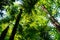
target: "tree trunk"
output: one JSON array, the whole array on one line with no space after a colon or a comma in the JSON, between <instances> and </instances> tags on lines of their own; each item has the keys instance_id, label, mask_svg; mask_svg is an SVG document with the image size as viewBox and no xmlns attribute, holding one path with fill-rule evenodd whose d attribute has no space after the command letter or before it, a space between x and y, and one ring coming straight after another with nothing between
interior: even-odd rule
<instances>
[{"instance_id":1,"label":"tree trunk","mask_svg":"<svg viewBox=\"0 0 60 40\"><path fill-rule=\"evenodd\" d=\"M21 17L22 11L22 9L20 9L20 12L17 16L17 18L13 29L9 40L14 40L14 36L16 33L16 31L18 27L19 21Z\"/></svg>"},{"instance_id":2,"label":"tree trunk","mask_svg":"<svg viewBox=\"0 0 60 40\"><path fill-rule=\"evenodd\" d=\"M42 9L48 14L50 15L50 18L49 18L53 24L55 26L56 26L57 29L60 33L60 25L58 21L51 15L45 7L46 6L42 5Z\"/></svg>"},{"instance_id":3,"label":"tree trunk","mask_svg":"<svg viewBox=\"0 0 60 40\"><path fill-rule=\"evenodd\" d=\"M2 33L0 37L0 40L4 40L4 39L9 28L9 25Z\"/></svg>"}]
</instances>

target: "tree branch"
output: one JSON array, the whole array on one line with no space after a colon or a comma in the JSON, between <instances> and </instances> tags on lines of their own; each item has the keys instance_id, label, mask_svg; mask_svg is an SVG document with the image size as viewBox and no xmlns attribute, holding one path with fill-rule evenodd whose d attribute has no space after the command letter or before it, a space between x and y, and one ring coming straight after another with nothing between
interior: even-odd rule
<instances>
[{"instance_id":1,"label":"tree branch","mask_svg":"<svg viewBox=\"0 0 60 40\"><path fill-rule=\"evenodd\" d=\"M59 32L60 30L60 25L58 21L50 14L44 5L41 6L44 11L51 16L49 17L51 18L49 18L53 24L54 25L55 25Z\"/></svg>"}]
</instances>

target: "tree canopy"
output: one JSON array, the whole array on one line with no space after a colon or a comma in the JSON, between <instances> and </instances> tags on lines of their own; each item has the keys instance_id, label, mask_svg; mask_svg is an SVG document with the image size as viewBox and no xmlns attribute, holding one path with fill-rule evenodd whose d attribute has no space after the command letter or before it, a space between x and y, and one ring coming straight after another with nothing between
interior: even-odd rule
<instances>
[{"instance_id":1,"label":"tree canopy","mask_svg":"<svg viewBox=\"0 0 60 40\"><path fill-rule=\"evenodd\" d=\"M60 40L60 0L0 0L0 40Z\"/></svg>"}]
</instances>

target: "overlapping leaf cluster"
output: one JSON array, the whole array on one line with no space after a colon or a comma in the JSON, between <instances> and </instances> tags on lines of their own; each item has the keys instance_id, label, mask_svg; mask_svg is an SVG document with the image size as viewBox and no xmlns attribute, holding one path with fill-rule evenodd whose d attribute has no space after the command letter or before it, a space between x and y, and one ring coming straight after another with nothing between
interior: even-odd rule
<instances>
[{"instance_id":1,"label":"overlapping leaf cluster","mask_svg":"<svg viewBox=\"0 0 60 40\"><path fill-rule=\"evenodd\" d=\"M16 27L14 26L16 24L17 15L20 13L21 14L21 17L20 17L19 23L18 23L17 30L16 30L16 33L14 37L14 40L59 40L60 36L59 36L60 34L56 31L56 28L54 26L51 27L51 25L49 26L49 24L48 24L50 22L50 20L47 13L42 10L41 5L44 5L51 14L52 16L55 16L57 14L58 11L56 11L58 7L59 8L59 0L54 1L54 0L52 1L52 0L21 0L22 4L14 4L14 2L13 1L15 1L15 0L9 1L12 2L13 4L11 4L10 3L8 4L6 3L6 5L4 5L2 4L2 6L0 7L1 10L2 6L4 6L3 10L5 8L7 13L7 17L0 20L0 23L1 25L0 25L0 36L4 30L4 29L6 29L8 25L9 27L8 31L5 37L4 40L9 40L11 33L14 33L12 32L14 27ZM20 13L20 9L22 9L22 14ZM5 2L5 1L1 1L0 6L2 2ZM56 7L55 9L54 7ZM52 5L55 5L55 6ZM6 2L7 2L7 1ZM30 15L31 14L31 15ZM58 16L58 15L57 16Z\"/></svg>"}]
</instances>

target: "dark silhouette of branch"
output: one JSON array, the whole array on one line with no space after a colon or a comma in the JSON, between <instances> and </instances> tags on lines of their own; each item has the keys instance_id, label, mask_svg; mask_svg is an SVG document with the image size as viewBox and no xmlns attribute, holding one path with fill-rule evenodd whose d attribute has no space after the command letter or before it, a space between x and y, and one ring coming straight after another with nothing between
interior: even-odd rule
<instances>
[{"instance_id":1,"label":"dark silhouette of branch","mask_svg":"<svg viewBox=\"0 0 60 40\"><path fill-rule=\"evenodd\" d=\"M49 17L51 18L49 18L53 24L53 26L54 24L59 32L60 30L60 25L58 21L50 14L44 5L41 6L44 11L51 16Z\"/></svg>"},{"instance_id":2,"label":"dark silhouette of branch","mask_svg":"<svg viewBox=\"0 0 60 40\"><path fill-rule=\"evenodd\" d=\"M7 27L2 33L0 37L0 40L4 40L5 37L9 28L9 26L7 26Z\"/></svg>"},{"instance_id":3,"label":"dark silhouette of branch","mask_svg":"<svg viewBox=\"0 0 60 40\"><path fill-rule=\"evenodd\" d=\"M21 17L22 11L22 9L20 9L20 12L17 16L17 18L13 29L9 40L14 40L14 36L16 33L16 31L18 27L19 22Z\"/></svg>"}]
</instances>

